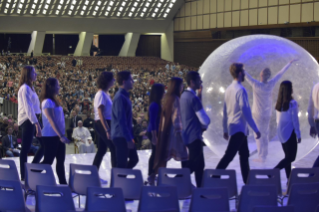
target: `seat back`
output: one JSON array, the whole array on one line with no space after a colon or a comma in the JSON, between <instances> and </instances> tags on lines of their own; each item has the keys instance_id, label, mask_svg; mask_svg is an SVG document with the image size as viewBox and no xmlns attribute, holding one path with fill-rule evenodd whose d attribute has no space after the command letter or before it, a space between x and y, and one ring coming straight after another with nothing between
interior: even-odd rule
<instances>
[{"instance_id":1,"label":"seat back","mask_svg":"<svg viewBox=\"0 0 319 212\"><path fill-rule=\"evenodd\" d=\"M143 186L142 190L141 199L139 203L138 210L139 211L172 211L179 212L179 205L178 200L177 191L176 187L172 186Z\"/></svg>"},{"instance_id":2,"label":"seat back","mask_svg":"<svg viewBox=\"0 0 319 212\"><path fill-rule=\"evenodd\" d=\"M294 212L294 207L292 206L285 206L281 207L275 206L268 206L270 207L264 206L265 207L259 206L261 207L255 207L253 212Z\"/></svg>"},{"instance_id":3,"label":"seat back","mask_svg":"<svg viewBox=\"0 0 319 212\"><path fill-rule=\"evenodd\" d=\"M62 211L75 210L75 208L70 188L67 186L49 186L39 185L37 186L36 187L36 211L41 212L53 212Z\"/></svg>"},{"instance_id":4,"label":"seat back","mask_svg":"<svg viewBox=\"0 0 319 212\"><path fill-rule=\"evenodd\" d=\"M302 183L304 184L293 184L290 191L287 205L294 206L295 210L295 212L316 211L316 210L319 205L319 183L310 183L306 184Z\"/></svg>"},{"instance_id":5,"label":"seat back","mask_svg":"<svg viewBox=\"0 0 319 212\"><path fill-rule=\"evenodd\" d=\"M292 169L288 183L287 194L291 193L290 192L291 187L293 184L310 183L314 183L319 182L319 168L296 168Z\"/></svg>"},{"instance_id":6,"label":"seat back","mask_svg":"<svg viewBox=\"0 0 319 212\"><path fill-rule=\"evenodd\" d=\"M3 180L15 180L20 181L20 180L17 168L15 162L12 160L4 160L0 159L0 179Z\"/></svg>"},{"instance_id":7,"label":"seat back","mask_svg":"<svg viewBox=\"0 0 319 212\"><path fill-rule=\"evenodd\" d=\"M238 212L253 212L253 208L257 206L277 206L277 189L275 186L269 185L246 185L242 187L242 189L241 194L239 200L239 207Z\"/></svg>"},{"instance_id":8,"label":"seat back","mask_svg":"<svg viewBox=\"0 0 319 212\"><path fill-rule=\"evenodd\" d=\"M178 198L181 199L187 198L191 196L192 192L192 188L190 176L190 170L187 168L178 169L166 168L160 168L158 174L158 180L157 185L159 186L166 185L171 186L175 186L177 189Z\"/></svg>"},{"instance_id":9,"label":"seat back","mask_svg":"<svg viewBox=\"0 0 319 212\"><path fill-rule=\"evenodd\" d=\"M196 188L198 189L194 189L190 206L190 212L202 211L206 211L208 210L213 212L216 211L229 211L229 202L228 189L226 188Z\"/></svg>"},{"instance_id":10,"label":"seat back","mask_svg":"<svg viewBox=\"0 0 319 212\"><path fill-rule=\"evenodd\" d=\"M24 199L20 181L12 180L13 181L5 180L0 180L0 188L1 186L0 193L0 211L25 211L26 207Z\"/></svg>"},{"instance_id":11,"label":"seat back","mask_svg":"<svg viewBox=\"0 0 319 212\"><path fill-rule=\"evenodd\" d=\"M124 199L122 189L118 188L108 188L92 187L88 187L87 190L86 208L85 211L105 211L122 212L126 212L125 202Z\"/></svg>"},{"instance_id":12,"label":"seat back","mask_svg":"<svg viewBox=\"0 0 319 212\"><path fill-rule=\"evenodd\" d=\"M25 163L25 172L26 170L25 177L25 186L26 190L31 190L35 191L37 185L50 185L54 186L56 185L56 181L51 165L47 164L37 164Z\"/></svg>"},{"instance_id":13,"label":"seat back","mask_svg":"<svg viewBox=\"0 0 319 212\"><path fill-rule=\"evenodd\" d=\"M281 182L280 175L280 170L278 169L251 169L249 173L247 184L248 185L272 185L276 186L277 190L277 194L281 196L282 194Z\"/></svg>"},{"instance_id":14,"label":"seat back","mask_svg":"<svg viewBox=\"0 0 319 212\"><path fill-rule=\"evenodd\" d=\"M136 170L119 168L112 168L111 173L111 183L110 187L113 188L121 188L125 199L136 199L136 200L140 199L141 190L143 186L143 181L142 174L140 170Z\"/></svg>"},{"instance_id":15,"label":"seat back","mask_svg":"<svg viewBox=\"0 0 319 212\"><path fill-rule=\"evenodd\" d=\"M204 172L203 176L202 185L203 188L219 188L223 187L227 188L229 198L238 196L237 186L236 171L234 170L213 169L206 169Z\"/></svg>"},{"instance_id":16,"label":"seat back","mask_svg":"<svg viewBox=\"0 0 319 212\"><path fill-rule=\"evenodd\" d=\"M81 195L85 195L88 187L101 187L101 185L97 167L92 165L88 165L70 164L69 187L70 185L71 190Z\"/></svg>"}]
</instances>

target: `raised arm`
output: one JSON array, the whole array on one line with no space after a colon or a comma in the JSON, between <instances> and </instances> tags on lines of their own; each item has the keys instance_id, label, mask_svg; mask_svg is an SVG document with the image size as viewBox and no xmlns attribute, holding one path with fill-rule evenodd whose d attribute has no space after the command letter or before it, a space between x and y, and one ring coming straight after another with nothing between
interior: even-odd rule
<instances>
[{"instance_id":1,"label":"raised arm","mask_svg":"<svg viewBox=\"0 0 319 212\"><path fill-rule=\"evenodd\" d=\"M252 86L257 85L255 84L261 83L259 81L255 79L246 71L245 72L245 80Z\"/></svg>"},{"instance_id":2,"label":"raised arm","mask_svg":"<svg viewBox=\"0 0 319 212\"><path fill-rule=\"evenodd\" d=\"M288 63L274 76L269 82L270 83L276 84L280 79L283 75L289 68L293 62L298 61L295 59L293 60Z\"/></svg>"}]
</instances>

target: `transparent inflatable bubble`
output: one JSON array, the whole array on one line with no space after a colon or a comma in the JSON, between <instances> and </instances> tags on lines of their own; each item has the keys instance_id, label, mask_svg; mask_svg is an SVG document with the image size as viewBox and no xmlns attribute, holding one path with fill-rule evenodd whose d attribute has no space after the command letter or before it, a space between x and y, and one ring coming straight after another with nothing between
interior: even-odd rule
<instances>
[{"instance_id":1,"label":"transparent inflatable bubble","mask_svg":"<svg viewBox=\"0 0 319 212\"><path fill-rule=\"evenodd\" d=\"M293 63L274 88L272 96L273 102L269 136L268 155L267 159L265 163L259 163L251 161L253 166L268 167L272 167L285 157L280 143L276 135L276 128L275 105L277 98L280 83L285 80L289 80L293 82L294 99L299 103L299 118L301 131L302 141L298 146L297 161L307 155L318 143L317 139L309 137L309 129L307 109L311 90L314 84L319 83L319 67L317 62L307 51L297 44L281 37L266 35L252 35L234 39L224 44L217 49L208 57L200 68L200 74L202 78L204 87L203 94L203 104L205 109L211 120L211 123L208 129L204 134L204 140L208 147L219 157L223 156L227 146L228 142L223 139L222 116L224 97L224 92L233 79L229 72L229 67L234 62L239 62L244 64L245 69L253 78L258 79L261 71L265 68L270 68L272 75L270 79L286 65L290 61L294 59L298 59L298 61ZM252 159L257 157L256 143L253 135L253 131L250 128L249 143L249 147ZM242 82L248 93L251 107L252 107L252 87L246 82Z\"/></svg>"}]
</instances>

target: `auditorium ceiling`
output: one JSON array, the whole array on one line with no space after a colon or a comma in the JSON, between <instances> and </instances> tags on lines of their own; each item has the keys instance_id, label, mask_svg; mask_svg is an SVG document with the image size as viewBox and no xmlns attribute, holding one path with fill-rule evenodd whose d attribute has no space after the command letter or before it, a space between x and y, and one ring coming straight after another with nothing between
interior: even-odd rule
<instances>
[{"instance_id":1,"label":"auditorium ceiling","mask_svg":"<svg viewBox=\"0 0 319 212\"><path fill-rule=\"evenodd\" d=\"M0 0L0 14L3 15L18 16L41 17L71 17L104 18L137 19L148 19L163 20L173 16L169 13L175 12L172 9L177 0Z\"/></svg>"}]
</instances>

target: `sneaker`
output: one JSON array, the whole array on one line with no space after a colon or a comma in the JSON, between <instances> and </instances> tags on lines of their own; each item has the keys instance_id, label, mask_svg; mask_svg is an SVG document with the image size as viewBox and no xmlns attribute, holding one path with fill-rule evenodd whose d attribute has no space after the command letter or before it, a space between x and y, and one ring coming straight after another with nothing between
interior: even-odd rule
<instances>
[{"instance_id":1,"label":"sneaker","mask_svg":"<svg viewBox=\"0 0 319 212\"><path fill-rule=\"evenodd\" d=\"M104 185L108 183L107 181L100 178L101 185L102 183Z\"/></svg>"}]
</instances>

